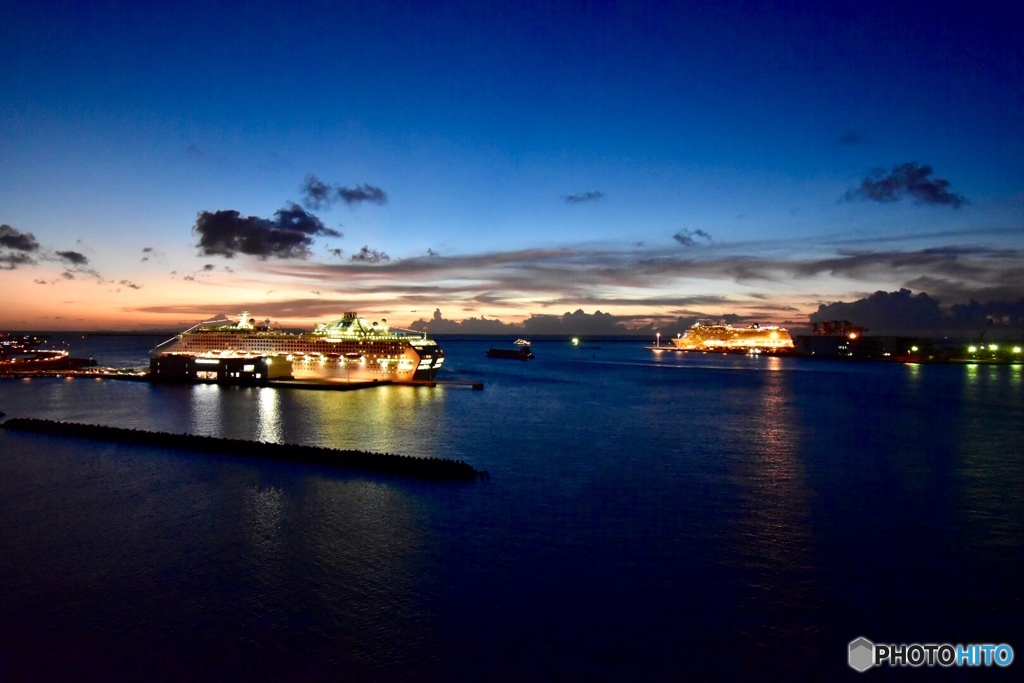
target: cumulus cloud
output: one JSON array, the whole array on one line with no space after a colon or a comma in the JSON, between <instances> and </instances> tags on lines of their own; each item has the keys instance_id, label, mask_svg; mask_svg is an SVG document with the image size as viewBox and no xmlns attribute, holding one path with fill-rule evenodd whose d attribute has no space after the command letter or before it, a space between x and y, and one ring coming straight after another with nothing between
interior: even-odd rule
<instances>
[{"instance_id":1,"label":"cumulus cloud","mask_svg":"<svg viewBox=\"0 0 1024 683\"><path fill-rule=\"evenodd\" d=\"M372 249L365 245L357 253L352 255L350 259L353 262L371 264L377 264L390 261L390 256L382 251L376 249Z\"/></svg>"},{"instance_id":2,"label":"cumulus cloud","mask_svg":"<svg viewBox=\"0 0 1024 683\"><path fill-rule=\"evenodd\" d=\"M1024 298L1014 301L989 301L983 304L973 300L967 303L943 307L940 300L924 292L915 293L905 288L892 292L878 291L866 297L850 302L841 301L822 305L809 317L813 323L828 320L848 320L877 334L898 334L974 333L990 327L997 331L1018 332L1024 328Z\"/></svg>"},{"instance_id":3,"label":"cumulus cloud","mask_svg":"<svg viewBox=\"0 0 1024 683\"><path fill-rule=\"evenodd\" d=\"M965 197L949 191L950 182L940 178L930 178L933 172L932 166L927 165L919 166L914 161L896 166L888 174L882 169L876 169L869 178L865 178L859 187L846 193L846 200L865 199L880 202L893 202L908 196L923 204L944 205L958 208L966 202Z\"/></svg>"},{"instance_id":4,"label":"cumulus cloud","mask_svg":"<svg viewBox=\"0 0 1024 683\"><path fill-rule=\"evenodd\" d=\"M340 237L340 233L327 227L314 215L308 213L295 203L277 211L273 220L253 216L243 217L238 211L226 210L211 212L204 211L199 213L193 230L200 238L197 244L201 255L208 256L220 255L230 258L238 253L255 256L263 260L272 257L280 259L304 259L309 257L314 236Z\"/></svg>"},{"instance_id":5,"label":"cumulus cloud","mask_svg":"<svg viewBox=\"0 0 1024 683\"><path fill-rule=\"evenodd\" d=\"M604 197L604 192L593 190L576 194L568 195L563 195L561 199L570 204L577 204L585 202L598 200Z\"/></svg>"},{"instance_id":6,"label":"cumulus cloud","mask_svg":"<svg viewBox=\"0 0 1024 683\"><path fill-rule=\"evenodd\" d=\"M21 232L9 225L5 224L0 225L0 247L21 252L33 252L39 250L39 244L34 235L28 232Z\"/></svg>"},{"instance_id":7,"label":"cumulus cloud","mask_svg":"<svg viewBox=\"0 0 1024 683\"><path fill-rule=\"evenodd\" d=\"M384 204L387 200L387 196L384 190L379 187L367 184L361 184L354 187L348 187L326 183L314 174L308 174L300 187L303 194L303 202L306 207L314 210L329 209L334 202L340 200L350 205L366 202Z\"/></svg>"},{"instance_id":8,"label":"cumulus cloud","mask_svg":"<svg viewBox=\"0 0 1024 683\"><path fill-rule=\"evenodd\" d=\"M682 230L673 235L673 239L674 239L681 244L688 247L697 245L697 238L710 242L712 241L711 235L705 231L700 229L695 230Z\"/></svg>"}]
</instances>

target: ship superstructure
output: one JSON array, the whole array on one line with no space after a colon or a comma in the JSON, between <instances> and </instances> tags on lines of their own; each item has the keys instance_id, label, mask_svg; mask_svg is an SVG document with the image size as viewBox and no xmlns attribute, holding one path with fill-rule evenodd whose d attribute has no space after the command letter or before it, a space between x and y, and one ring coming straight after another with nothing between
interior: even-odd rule
<instances>
[{"instance_id":1,"label":"ship superstructure","mask_svg":"<svg viewBox=\"0 0 1024 683\"><path fill-rule=\"evenodd\" d=\"M236 323L225 318L203 322L162 343L151 351L151 360L171 355L182 355L200 359L259 358L271 359L282 358L291 363L291 375L296 379L327 379L357 381L379 380L432 380L442 365L445 355L435 342L424 335L389 327L385 321L371 322L351 312L330 323L317 324L312 332L295 334L273 327L269 320L258 321L244 312Z\"/></svg>"},{"instance_id":2,"label":"ship superstructure","mask_svg":"<svg viewBox=\"0 0 1024 683\"><path fill-rule=\"evenodd\" d=\"M791 351L795 348L794 342L788 331L784 328L773 325L755 325L745 328L739 328L726 324L705 324L697 323L680 337L672 339L673 345L682 350L700 350L735 351L748 352L752 351L769 352Z\"/></svg>"}]
</instances>

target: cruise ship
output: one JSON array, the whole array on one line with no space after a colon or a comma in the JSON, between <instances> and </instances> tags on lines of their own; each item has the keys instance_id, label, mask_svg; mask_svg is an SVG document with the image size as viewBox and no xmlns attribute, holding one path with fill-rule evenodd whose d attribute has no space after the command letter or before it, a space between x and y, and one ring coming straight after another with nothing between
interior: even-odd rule
<instances>
[{"instance_id":1,"label":"cruise ship","mask_svg":"<svg viewBox=\"0 0 1024 683\"><path fill-rule=\"evenodd\" d=\"M789 332L784 328L772 325L754 325L744 328L737 328L727 324L719 324L709 325L697 323L680 337L672 339L673 345L682 350L756 352L782 352L794 350L795 344Z\"/></svg>"},{"instance_id":2,"label":"cruise ship","mask_svg":"<svg viewBox=\"0 0 1024 683\"><path fill-rule=\"evenodd\" d=\"M412 333L389 327L385 321L371 322L352 312L330 323L317 324L313 332L294 334L271 326L270 320L257 321L245 311L236 322L223 318L200 323L155 347L150 354L152 368L159 365L159 360L174 356L185 357L195 363L212 365L234 359L262 359L268 365L280 358L278 365L290 366L293 379L323 379L343 381L391 380L396 381L432 381L444 362L444 352L424 334Z\"/></svg>"}]
</instances>

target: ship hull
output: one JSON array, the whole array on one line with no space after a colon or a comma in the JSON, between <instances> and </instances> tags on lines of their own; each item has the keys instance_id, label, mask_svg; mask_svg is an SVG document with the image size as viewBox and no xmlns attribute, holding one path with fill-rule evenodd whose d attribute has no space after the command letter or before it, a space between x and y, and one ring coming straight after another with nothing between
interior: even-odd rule
<instances>
[{"instance_id":1,"label":"ship hull","mask_svg":"<svg viewBox=\"0 0 1024 683\"><path fill-rule=\"evenodd\" d=\"M290 362L292 378L299 380L366 381L432 381L443 364L444 354L434 341L402 334L371 334L358 338L333 338L317 334L294 334L272 330L254 331L223 327L214 329L189 331L163 343L151 352L151 359L179 355L202 359L279 358Z\"/></svg>"}]
</instances>

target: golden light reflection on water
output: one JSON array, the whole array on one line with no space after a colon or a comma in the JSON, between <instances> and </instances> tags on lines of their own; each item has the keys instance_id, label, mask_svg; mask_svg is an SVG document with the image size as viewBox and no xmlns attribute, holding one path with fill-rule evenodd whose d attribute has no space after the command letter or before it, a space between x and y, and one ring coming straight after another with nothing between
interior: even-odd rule
<instances>
[{"instance_id":1,"label":"golden light reflection on water","mask_svg":"<svg viewBox=\"0 0 1024 683\"><path fill-rule=\"evenodd\" d=\"M811 531L809 520L809 494L798 449L801 438L801 423L794 410L792 391L787 374L783 372L768 372L761 375L764 381L754 404L748 407L753 424L749 432L751 439L737 462L734 477L739 494L741 511L734 534L734 550L740 564L754 575L741 604L747 622L750 612L758 615L752 623L771 624L770 630L780 632L764 634L766 639L807 635L808 626L800 626L799 612L811 601L810 593L813 589L809 582ZM780 358L769 358L768 370L781 370L783 364Z\"/></svg>"},{"instance_id":2,"label":"golden light reflection on water","mask_svg":"<svg viewBox=\"0 0 1024 683\"><path fill-rule=\"evenodd\" d=\"M279 390L265 387L257 390L257 407L258 419L256 427L256 438L261 441L278 443L282 441L282 417L280 412L281 398Z\"/></svg>"},{"instance_id":3,"label":"golden light reflection on water","mask_svg":"<svg viewBox=\"0 0 1024 683\"><path fill-rule=\"evenodd\" d=\"M912 386L917 387L920 381L921 368L918 363L906 363L905 367L907 371L907 376Z\"/></svg>"},{"instance_id":4,"label":"golden light reflection on water","mask_svg":"<svg viewBox=\"0 0 1024 683\"><path fill-rule=\"evenodd\" d=\"M201 384L193 387L190 393L190 404L189 428L191 433L220 436L223 422L222 392L220 387L214 384Z\"/></svg>"}]
</instances>

